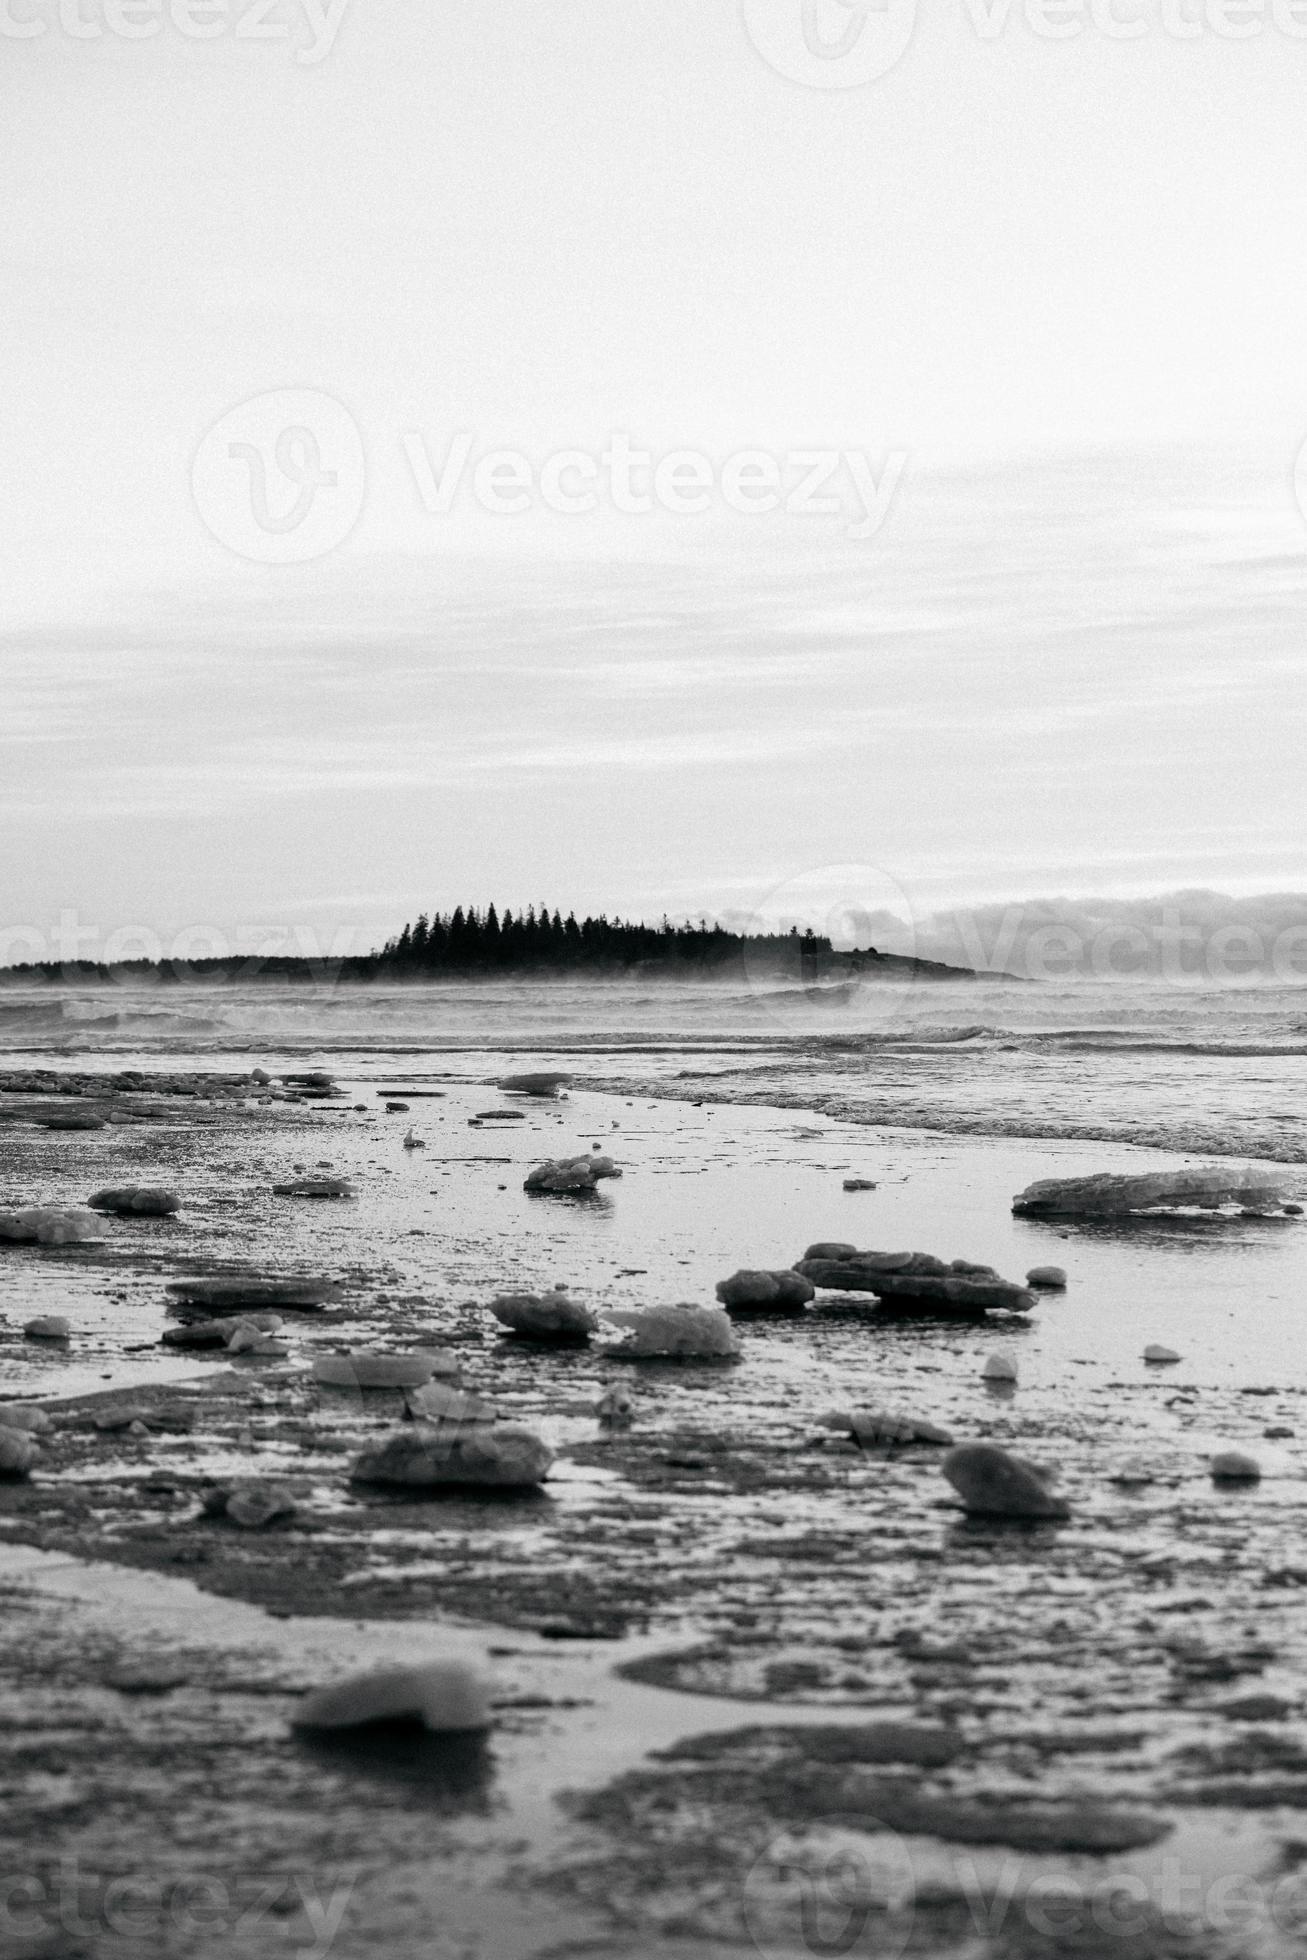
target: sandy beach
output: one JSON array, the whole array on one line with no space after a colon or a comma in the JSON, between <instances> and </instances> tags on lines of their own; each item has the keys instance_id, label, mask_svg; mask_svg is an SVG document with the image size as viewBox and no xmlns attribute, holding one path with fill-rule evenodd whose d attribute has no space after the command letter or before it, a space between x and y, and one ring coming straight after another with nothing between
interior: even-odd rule
<instances>
[{"instance_id":1,"label":"sandy beach","mask_svg":"<svg viewBox=\"0 0 1307 1960\"><path fill-rule=\"evenodd\" d=\"M1210 1889L1230 1873L1252 1881L1259 1953L1291 1950L1297 1809L1307 1797L1302 1711L1304 1236L1288 1217L1080 1224L1013 1218L1010 1199L1034 1177L1174 1166L1179 1158L1099 1142L939 1136L772 1108L587 1089L583 1074L559 1103L506 1098L493 1088L502 1057L333 1058L341 1096L321 1103L127 1094L110 1099L128 1120L83 1133L0 1125L8 1202L79 1203L106 1181L166 1185L183 1199L175 1218L108 1220L100 1245L3 1249L2 1392L55 1416L32 1480L0 1487L4 1617L6 1869L33 1877L5 1923L6 1953L231 1953L239 1898L242 1954L671 1955L810 1953L796 1871L814 1869L825 1937L853 1933L843 1951L1019 1955L1050 1880L1100 1903L1119 1879L1141 1893L1134 1946L1088 1917L1076 1952L1225 1953ZM799 1317L740 1319L742 1357L726 1364L642 1363L509 1341L485 1309L495 1293L557 1285L598 1308L712 1300L714 1283L741 1266L788 1266L818 1239L984 1260L1009 1277L1055 1261L1070 1278L1025 1324L887 1320L868 1298L829 1294ZM545 1438L558 1457L542 1493L399 1496L349 1483L353 1455L399 1423L402 1395L315 1386L313 1357L346 1346L405 1349L446 1345L467 1387ZM323 1749L291 1734L296 1696L360 1663L452 1652L477 1654L495 1678L496 1727L466 1758L425 1745ZM905 1411L1055 1468L1073 1513L1064 1526L1006 1526L964 1518L931 1450L859 1450L819 1419L849 1403ZM284 1360L162 1349L169 1280L239 1270L325 1273L346 1283L338 1304L286 1317ZM200 1514L209 1486L250 1476L289 1482L297 1515L254 1532ZM523 1192L529 1166L600 1144L624 1172L585 1201ZM821 1860L850 1840L868 1866L857 1926ZM1254 1451L1264 1472L1257 1486L1214 1486L1207 1460L1220 1447ZM272 1184L313 1172L353 1179L352 1200L276 1198ZM635 1397L632 1427L606 1433L593 1406L617 1382ZM59 1311L73 1324L66 1347L24 1339L27 1318ZM981 1380L997 1349L1017 1356L1016 1388ZM197 1876L213 1883L208 1920L183 1890ZM1146 1342L1175 1348L1176 1366L1145 1365ZM387 1115L383 1091L422 1090Z\"/></svg>"}]
</instances>

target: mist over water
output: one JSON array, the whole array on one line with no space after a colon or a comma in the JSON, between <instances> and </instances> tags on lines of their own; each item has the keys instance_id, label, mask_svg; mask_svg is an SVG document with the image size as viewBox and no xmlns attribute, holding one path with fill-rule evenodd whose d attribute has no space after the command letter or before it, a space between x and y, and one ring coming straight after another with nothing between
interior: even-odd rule
<instances>
[{"instance_id":1,"label":"mist over water","mask_svg":"<svg viewBox=\"0 0 1307 1960\"><path fill-rule=\"evenodd\" d=\"M557 1059L588 1083L643 1083L663 1094L806 1108L869 1124L962 1133L1134 1141L1189 1152L1307 1161L1307 986L1176 987L1160 983L871 982L807 988L736 980L716 983L532 981L417 986L247 985L67 989L8 987L0 998L0 1049L12 1067L67 1066L74 1056L107 1070L172 1058L242 1068L291 1056L394 1064L407 1073L495 1076L504 1058L525 1052Z\"/></svg>"}]
</instances>

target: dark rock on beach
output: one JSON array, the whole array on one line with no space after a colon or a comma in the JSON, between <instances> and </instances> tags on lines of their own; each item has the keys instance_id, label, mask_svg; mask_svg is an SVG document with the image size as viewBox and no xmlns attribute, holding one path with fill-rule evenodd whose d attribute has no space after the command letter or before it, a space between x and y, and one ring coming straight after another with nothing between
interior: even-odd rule
<instances>
[{"instance_id":1,"label":"dark rock on beach","mask_svg":"<svg viewBox=\"0 0 1307 1960\"><path fill-rule=\"evenodd\" d=\"M120 1216L169 1217L181 1209L181 1199L173 1193L158 1187L125 1186L100 1189L86 1201L93 1210Z\"/></svg>"},{"instance_id":2,"label":"dark rock on beach","mask_svg":"<svg viewBox=\"0 0 1307 1960\"><path fill-rule=\"evenodd\" d=\"M585 1343L598 1328L598 1317L592 1310L559 1290L543 1295L527 1294L499 1295L490 1304L490 1311L506 1330L517 1338L542 1344L573 1345Z\"/></svg>"},{"instance_id":3,"label":"dark rock on beach","mask_svg":"<svg viewBox=\"0 0 1307 1960\"><path fill-rule=\"evenodd\" d=\"M1050 1491L1045 1478L1035 1466L995 1445L979 1443L962 1445L952 1450L941 1466L944 1475L961 1496L965 1509L974 1515L1028 1519L1066 1519L1069 1515L1069 1505Z\"/></svg>"},{"instance_id":4,"label":"dark rock on beach","mask_svg":"<svg viewBox=\"0 0 1307 1960\"><path fill-rule=\"evenodd\" d=\"M811 1280L792 1269L755 1270L743 1268L727 1279L717 1282L715 1289L717 1298L728 1310L797 1311L807 1306L815 1296L815 1288Z\"/></svg>"},{"instance_id":5,"label":"dark rock on beach","mask_svg":"<svg viewBox=\"0 0 1307 1960\"><path fill-rule=\"evenodd\" d=\"M1234 1165L1132 1175L1104 1173L1079 1178L1038 1180L1013 1198L1012 1211L1020 1216L1111 1216L1140 1212L1197 1209L1213 1212L1231 1206L1261 1210L1277 1206L1282 1202L1283 1179L1258 1170Z\"/></svg>"},{"instance_id":6,"label":"dark rock on beach","mask_svg":"<svg viewBox=\"0 0 1307 1960\"><path fill-rule=\"evenodd\" d=\"M869 1292L903 1311L972 1319L994 1309L1024 1315L1036 1305L1033 1292L1004 1279L991 1267L960 1260L945 1262L925 1253L860 1251L832 1257L809 1256L798 1262L796 1270L820 1289Z\"/></svg>"},{"instance_id":7,"label":"dark rock on beach","mask_svg":"<svg viewBox=\"0 0 1307 1960\"><path fill-rule=\"evenodd\" d=\"M352 1474L354 1482L414 1488L456 1486L525 1488L540 1484L547 1476L554 1454L535 1434L515 1424L429 1430L415 1427L398 1433L366 1451L357 1460Z\"/></svg>"},{"instance_id":8,"label":"dark rock on beach","mask_svg":"<svg viewBox=\"0 0 1307 1960\"><path fill-rule=\"evenodd\" d=\"M337 1302L343 1295L343 1282L319 1277L270 1277L227 1275L218 1277L186 1279L169 1282L168 1291L179 1304L221 1314L247 1308L312 1310Z\"/></svg>"}]
</instances>

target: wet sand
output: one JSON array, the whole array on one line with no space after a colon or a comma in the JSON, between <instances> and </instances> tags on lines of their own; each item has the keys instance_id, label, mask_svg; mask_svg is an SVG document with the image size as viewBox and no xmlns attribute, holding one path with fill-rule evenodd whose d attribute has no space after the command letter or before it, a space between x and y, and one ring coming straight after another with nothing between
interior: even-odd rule
<instances>
[{"instance_id":1,"label":"wet sand","mask_svg":"<svg viewBox=\"0 0 1307 1960\"><path fill-rule=\"evenodd\" d=\"M77 1134L0 1124L6 1202L79 1202L103 1182L168 1183L185 1199L176 1220L108 1222L102 1247L0 1250L0 1393L63 1405L32 1484L0 1487L6 1873L37 1875L23 1924L8 1913L0 1952L266 1954L326 1950L303 1892L350 1874L333 1954L662 1954L863 1952L1155 1954L1296 1951L1291 1919L1307 1770L1303 1706L1307 1236L1283 1218L1084 1228L1012 1218L1011 1195L1036 1176L1176 1164L1159 1152L1083 1143L946 1138L776 1110L577 1091L502 1125L468 1120L507 1103L461 1058L412 1067L338 1061L340 1104L174 1103L151 1120ZM744 1323L742 1360L718 1367L631 1365L593 1351L538 1353L502 1338L483 1306L496 1291L563 1282L593 1305L711 1299L713 1282L742 1265L786 1265L820 1237L990 1261L1011 1278L1052 1260L1071 1274L1026 1327L887 1322L869 1303L832 1297L800 1319ZM311 1356L341 1343L402 1346L447 1340L469 1385L548 1438L559 1460L541 1497L396 1499L347 1484L352 1449L395 1425L401 1398L314 1388ZM296 1693L361 1658L445 1650L489 1655L503 1706L487 1750L453 1765L433 1749L369 1757L309 1749L288 1734ZM848 1402L902 1408L1057 1466L1074 1512L1061 1528L982 1525L960 1517L933 1453L863 1454L818 1427L823 1411ZM288 1318L288 1361L209 1359L159 1350L167 1279L247 1264L344 1278L341 1306ZM1027 1888L1058 1875L1096 1906L1105 1883L1133 1872L1144 1900L1130 1935L1087 1909L1081 1944L1059 1946L1034 1923ZM200 1873L226 1889L225 1917L144 1905L127 1933L107 1922L105 1875ZM198 1516L205 1484L235 1474L294 1480L300 1516L256 1534ZM528 1164L599 1142L626 1174L583 1202L524 1194ZM803 1923L803 1857L841 1845L860 1861L871 1905L812 1892L821 1925ZM279 1200L271 1183L323 1164L358 1180L353 1201ZM1219 1925L1210 1887L1225 1874L1258 1874L1246 1926ZM1260 1486L1219 1491L1205 1465L1221 1445L1259 1456ZM637 1395L633 1429L602 1434L592 1404L616 1380ZM182 1676L168 1693L122 1693L114 1669L145 1658ZM22 1340L34 1312L65 1312L75 1328L67 1355ZM70 1934L54 1881L58 1856L74 1857L87 1908ZM280 1907L236 1929L236 1894L280 1877ZM1020 1387L1000 1394L979 1379L994 1346L1018 1353ZM146 1436L97 1430L96 1413L130 1404L146 1415ZM1161 1923L1177 1877L1185 1879L1193 1934ZM378 1086L444 1089L386 1117ZM786 1833L801 1819L852 1819L831 1827L798 1853ZM948 1762L914 1760L941 1729L957 1743ZM1155 1481L1124 1489L1111 1476L1142 1457ZM1145 1367L1146 1341L1178 1348L1178 1367Z\"/></svg>"}]
</instances>

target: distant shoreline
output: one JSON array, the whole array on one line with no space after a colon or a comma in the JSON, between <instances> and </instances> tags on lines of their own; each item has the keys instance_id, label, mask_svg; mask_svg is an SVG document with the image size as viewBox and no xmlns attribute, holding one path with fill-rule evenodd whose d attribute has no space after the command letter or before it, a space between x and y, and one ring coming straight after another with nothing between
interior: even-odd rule
<instances>
[{"instance_id":1,"label":"distant shoreline","mask_svg":"<svg viewBox=\"0 0 1307 1960\"><path fill-rule=\"evenodd\" d=\"M256 954L219 958L102 963L72 961L29 963L0 968L0 990L25 986L156 987L260 983L270 986L332 983L358 987L380 986L415 989L485 982L575 983L582 980L680 984L695 982L786 987L834 995L864 983L908 980L941 983L1005 982L1024 985L1038 984L1028 977L999 969L978 969L908 956L865 951L843 954L831 950L789 961L763 953L737 952L718 962L655 959L605 963L491 965L412 968L401 966L382 955L346 956L338 959Z\"/></svg>"}]
</instances>

